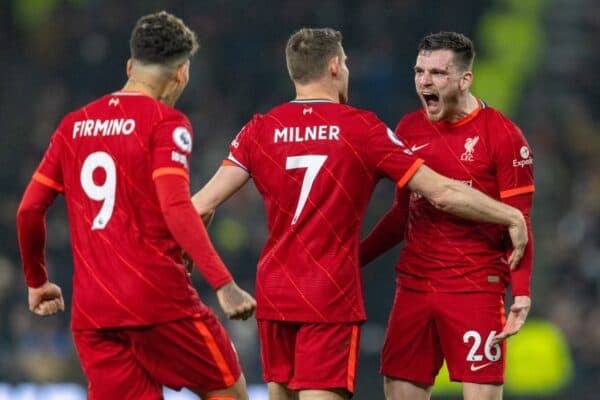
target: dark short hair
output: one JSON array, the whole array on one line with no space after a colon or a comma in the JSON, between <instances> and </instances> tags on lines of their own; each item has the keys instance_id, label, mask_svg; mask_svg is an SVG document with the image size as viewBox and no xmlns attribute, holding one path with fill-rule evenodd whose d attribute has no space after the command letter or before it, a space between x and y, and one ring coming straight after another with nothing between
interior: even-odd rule
<instances>
[{"instance_id":1,"label":"dark short hair","mask_svg":"<svg viewBox=\"0 0 600 400\"><path fill-rule=\"evenodd\" d=\"M475 50L473 42L468 37L463 34L455 32L444 32L433 33L424 37L419 44L418 49L419 52L426 50L430 51L437 50L451 50L454 54L454 58L457 66L463 70L470 70L472 67L473 61L475 57Z\"/></svg>"},{"instance_id":2,"label":"dark short hair","mask_svg":"<svg viewBox=\"0 0 600 400\"><path fill-rule=\"evenodd\" d=\"M289 74L293 81L304 84L322 77L331 58L341 55L341 49L342 35L340 32L330 28L303 28L292 34L286 45L286 61Z\"/></svg>"},{"instance_id":3,"label":"dark short hair","mask_svg":"<svg viewBox=\"0 0 600 400\"><path fill-rule=\"evenodd\" d=\"M190 58L197 50L199 46L197 39L196 34L184 24L182 20L165 11L161 11L156 13L145 15L138 20L132 32L130 42L130 49L132 58L145 64L154 64L171 65L178 62L183 62Z\"/></svg>"}]
</instances>

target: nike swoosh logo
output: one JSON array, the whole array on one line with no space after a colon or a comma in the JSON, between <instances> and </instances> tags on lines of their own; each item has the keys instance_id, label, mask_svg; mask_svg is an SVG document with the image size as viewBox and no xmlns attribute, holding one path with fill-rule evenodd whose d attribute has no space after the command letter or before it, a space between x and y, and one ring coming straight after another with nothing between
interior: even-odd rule
<instances>
[{"instance_id":1,"label":"nike swoosh logo","mask_svg":"<svg viewBox=\"0 0 600 400\"><path fill-rule=\"evenodd\" d=\"M470 370L474 372L482 369L492 364L492 362L489 362L478 366L476 366L473 364L471 364L470 369Z\"/></svg>"},{"instance_id":2,"label":"nike swoosh logo","mask_svg":"<svg viewBox=\"0 0 600 400\"><path fill-rule=\"evenodd\" d=\"M431 143L425 143L427 144L419 145L420 146L414 145L411 148L412 153L413 152L415 152L428 146Z\"/></svg>"}]
</instances>

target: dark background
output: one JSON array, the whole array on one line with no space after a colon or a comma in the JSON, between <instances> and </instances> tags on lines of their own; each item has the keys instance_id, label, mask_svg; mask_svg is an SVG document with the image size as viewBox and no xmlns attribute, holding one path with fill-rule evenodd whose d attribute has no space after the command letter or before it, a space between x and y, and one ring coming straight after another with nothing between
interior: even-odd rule
<instances>
[{"instance_id":1,"label":"dark background","mask_svg":"<svg viewBox=\"0 0 600 400\"><path fill-rule=\"evenodd\" d=\"M20 197L47 145L52 131L65 113L124 85L129 34L138 17L164 8L182 18L198 35L202 48L192 61L191 83L177 106L192 119L196 142L192 167L192 191L198 190L214 172L227 153L227 145L250 116L294 97L285 66L284 44L291 33L302 26L329 26L343 31L350 72L350 104L375 111L392 129L403 114L420 107L414 91L412 70L418 41L427 33L454 29L474 38L477 50L474 93L511 117L522 128L535 153L536 192L533 214L536 248L531 319L551 326L568 350L555 361L556 347L544 347L548 336L534 334L531 340L552 360L530 369L558 371L556 377L540 384L552 399L596 399L600 377L600 309L598 302L600 275L599 221L600 197L600 88L596 71L600 58L595 42L600 36L600 4L592 0L372 1L307 0L303 1L81 0L0 0L0 163L0 238L0 382L85 382L70 337L69 314L42 319L28 313L16 239L15 215ZM241 286L252 289L256 262L267 231L262 204L255 189L250 185L220 209L210 231L215 243ZM378 373L379 353L393 296L395 249L363 271L368 320L363 329L356 398L382 399L382 380ZM69 303L72 266L64 201L60 197L48 215L47 261L51 278L61 285ZM253 322L226 323L239 352L249 383L261 383L261 376L255 327ZM365 223L365 233L392 203L393 185L382 183L375 192ZM507 379L507 398L527 398L543 392L520 390ZM204 301L216 307L215 296L197 274L194 279ZM514 363L535 363L526 348L513 358ZM543 379L534 375L520 379L526 384ZM441 394L452 396L451 388Z\"/></svg>"}]
</instances>

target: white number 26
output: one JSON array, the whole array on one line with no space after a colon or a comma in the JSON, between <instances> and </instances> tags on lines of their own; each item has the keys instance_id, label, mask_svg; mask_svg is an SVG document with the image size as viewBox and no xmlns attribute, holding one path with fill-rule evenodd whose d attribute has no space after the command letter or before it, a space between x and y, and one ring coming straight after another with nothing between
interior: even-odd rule
<instances>
[{"instance_id":1,"label":"white number 26","mask_svg":"<svg viewBox=\"0 0 600 400\"><path fill-rule=\"evenodd\" d=\"M467 361L480 361L484 358L481 354L477 354L482 340L481 336L478 332L474 330L470 330L465 333L463 337L463 343L469 343L473 338L473 343L469 352L467 356ZM496 361L500 359L501 355L501 348L499 344L491 345L493 339L496 335L497 331L492 330L488 336L484 345L484 354L487 360L492 361Z\"/></svg>"},{"instance_id":2,"label":"white number 26","mask_svg":"<svg viewBox=\"0 0 600 400\"><path fill-rule=\"evenodd\" d=\"M94 219L91 229L93 230L105 228L112 216L114 209L116 190L116 166L111 156L105 152L99 151L91 154L86 158L81 169L80 180L83 189L87 196L93 200L99 201L103 201L101 208L99 212ZM99 168L103 169L106 177L104 183L100 185L96 184L93 179L93 172Z\"/></svg>"}]
</instances>

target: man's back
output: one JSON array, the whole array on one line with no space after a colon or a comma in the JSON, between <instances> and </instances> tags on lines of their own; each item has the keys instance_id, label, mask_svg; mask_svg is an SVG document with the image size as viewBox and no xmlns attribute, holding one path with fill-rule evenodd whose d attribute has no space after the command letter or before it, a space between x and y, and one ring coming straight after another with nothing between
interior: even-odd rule
<instances>
[{"instance_id":1,"label":"man's back","mask_svg":"<svg viewBox=\"0 0 600 400\"><path fill-rule=\"evenodd\" d=\"M181 250L171 235L162 215L152 178L165 173L187 175L187 160L192 148L190 123L183 114L145 95L129 92L118 92L103 97L72 113L64 118L52 139L52 143L36 175L37 179L47 179L64 189L68 210L75 267L73 306L73 325L75 329L149 324L176 319L201 311L203 307L181 264Z\"/></svg>"},{"instance_id":2,"label":"man's back","mask_svg":"<svg viewBox=\"0 0 600 400\"><path fill-rule=\"evenodd\" d=\"M230 146L230 160L248 170L265 201L269 230L269 237L259 261L256 293L258 306L257 317L265 319L313 322L336 322L365 320L365 315L358 261L359 232L366 207L373 189L380 176L386 175L399 182L406 175L409 179L419 163L374 114L326 100L291 101L275 108L265 115L257 115L244 128Z\"/></svg>"}]
</instances>

